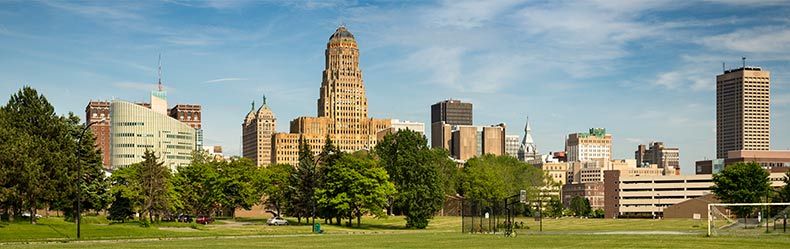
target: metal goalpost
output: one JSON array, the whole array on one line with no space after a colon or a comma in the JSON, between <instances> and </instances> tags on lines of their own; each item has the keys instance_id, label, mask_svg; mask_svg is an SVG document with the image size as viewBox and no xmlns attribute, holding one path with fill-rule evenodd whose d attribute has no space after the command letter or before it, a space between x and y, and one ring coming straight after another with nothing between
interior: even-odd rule
<instances>
[{"instance_id":1,"label":"metal goalpost","mask_svg":"<svg viewBox=\"0 0 790 249\"><path fill-rule=\"evenodd\" d=\"M712 210L717 210L713 207L727 207L750 206L760 207L765 206L786 206L790 207L790 203L711 203L707 205L708 224L707 229L707 235L710 236L712 235L712 230L713 214Z\"/></svg>"}]
</instances>

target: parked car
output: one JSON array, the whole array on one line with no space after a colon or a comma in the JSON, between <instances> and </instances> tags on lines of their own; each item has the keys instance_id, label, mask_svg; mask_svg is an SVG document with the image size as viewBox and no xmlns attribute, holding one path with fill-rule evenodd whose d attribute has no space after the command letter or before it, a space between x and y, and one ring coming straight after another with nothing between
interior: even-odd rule
<instances>
[{"instance_id":1,"label":"parked car","mask_svg":"<svg viewBox=\"0 0 790 249\"><path fill-rule=\"evenodd\" d=\"M28 218L32 215L28 212L24 212L20 215L25 218ZM42 215L38 214L36 214L36 218L42 218Z\"/></svg>"},{"instance_id":2,"label":"parked car","mask_svg":"<svg viewBox=\"0 0 790 249\"><path fill-rule=\"evenodd\" d=\"M283 225L288 225L288 221L284 219L281 217L272 217L274 218L270 218L267 222L267 224L271 226L272 225L276 226Z\"/></svg>"},{"instance_id":3,"label":"parked car","mask_svg":"<svg viewBox=\"0 0 790 249\"><path fill-rule=\"evenodd\" d=\"M213 222L214 220L213 218L206 216L200 216L196 218L196 223L206 225Z\"/></svg>"},{"instance_id":4,"label":"parked car","mask_svg":"<svg viewBox=\"0 0 790 249\"><path fill-rule=\"evenodd\" d=\"M182 214L178 216L177 221L180 222L187 223L191 223L193 220L191 216L186 214Z\"/></svg>"}]
</instances>

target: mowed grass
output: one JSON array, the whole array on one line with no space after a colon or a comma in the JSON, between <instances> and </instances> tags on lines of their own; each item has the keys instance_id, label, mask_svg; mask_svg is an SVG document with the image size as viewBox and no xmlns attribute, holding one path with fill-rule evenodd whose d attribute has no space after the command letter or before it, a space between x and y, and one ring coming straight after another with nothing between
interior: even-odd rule
<instances>
[{"instance_id":1,"label":"mowed grass","mask_svg":"<svg viewBox=\"0 0 790 249\"><path fill-rule=\"evenodd\" d=\"M102 241L16 245L4 245L3 248L133 248L165 248L169 249L190 248L359 248L515 248L759 248L790 248L790 236L752 237L715 237L711 238L695 235L674 235L670 236L638 235L533 235L508 238L498 235L472 235L456 233L421 231L422 232L379 234L341 234L301 235L278 237L240 238L207 238L143 241Z\"/></svg>"},{"instance_id":2,"label":"mowed grass","mask_svg":"<svg viewBox=\"0 0 790 249\"><path fill-rule=\"evenodd\" d=\"M324 234L311 234L310 225L297 225L274 227L265 225L265 219L248 219L220 220L210 225L167 223L156 224L150 227L141 227L138 223L108 224L99 217L83 225L82 232L83 241L73 241L75 230L74 223L66 222L59 218L44 218L36 226L20 222L0 224L0 247L5 248L233 248L260 248L264 247L289 248L321 247L328 248L490 248L496 247L511 248L535 247L546 248L709 248L790 248L790 234L765 234L758 236L720 236L708 238L704 236L706 225L705 221L678 219L655 220L641 219L581 219L569 218L544 220L544 233L538 233L538 223L532 219L521 218L516 220L525 224L530 229L521 229L516 238L507 238L501 235L461 234L461 217L438 217L432 220L429 227L423 230L406 229L403 217L378 218L363 218L361 227L349 227L323 224ZM685 235L653 234L603 234L607 232L629 232L650 231L681 232Z\"/></svg>"}]
</instances>

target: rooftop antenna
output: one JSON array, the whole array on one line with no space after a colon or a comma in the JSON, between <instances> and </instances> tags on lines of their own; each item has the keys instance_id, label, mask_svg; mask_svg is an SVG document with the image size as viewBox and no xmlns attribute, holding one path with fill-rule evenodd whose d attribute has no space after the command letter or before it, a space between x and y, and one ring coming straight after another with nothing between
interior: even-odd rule
<instances>
[{"instance_id":1,"label":"rooftop antenna","mask_svg":"<svg viewBox=\"0 0 790 249\"><path fill-rule=\"evenodd\" d=\"M746 67L746 63L745 65L746 59L746 57L742 57L742 62L744 70Z\"/></svg>"},{"instance_id":2,"label":"rooftop antenna","mask_svg":"<svg viewBox=\"0 0 790 249\"><path fill-rule=\"evenodd\" d=\"M158 65L158 90L161 91L162 91L161 72L161 53L159 54Z\"/></svg>"},{"instance_id":3,"label":"rooftop antenna","mask_svg":"<svg viewBox=\"0 0 790 249\"><path fill-rule=\"evenodd\" d=\"M723 72L726 72L725 66L725 62L722 62L722 68Z\"/></svg>"}]
</instances>

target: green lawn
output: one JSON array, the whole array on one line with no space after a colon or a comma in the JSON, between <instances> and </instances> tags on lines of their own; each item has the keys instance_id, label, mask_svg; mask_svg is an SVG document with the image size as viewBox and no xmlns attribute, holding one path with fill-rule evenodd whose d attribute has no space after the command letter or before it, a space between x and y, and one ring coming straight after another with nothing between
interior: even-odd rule
<instances>
[{"instance_id":1,"label":"green lawn","mask_svg":"<svg viewBox=\"0 0 790 249\"><path fill-rule=\"evenodd\" d=\"M263 219L220 220L208 226L177 223L164 223L143 228L138 223L108 224L101 218L92 217L82 228L83 241L73 241L75 230L74 224L58 218L44 218L36 226L22 222L0 223L0 247L5 248L229 248L250 248L267 247L296 248L321 246L327 248L488 248L501 247L508 248L532 246L536 247L573 248L583 247L588 248L746 248L758 246L766 248L790 248L790 234L766 234L758 236L721 236L709 238L704 236L706 225L703 221L685 220L607 219L579 219L569 218L544 220L544 233L537 232L538 223L531 219L516 220L522 221L531 228L519 230L517 238L506 238L501 235L460 234L461 221L459 217L436 217L426 230L405 229L403 217L392 217L385 219L365 218L361 228L324 225L325 234L315 235L310 233L310 227L305 225L274 227L266 226ZM628 234L626 233L677 232L685 235L659 234Z\"/></svg>"}]
</instances>

